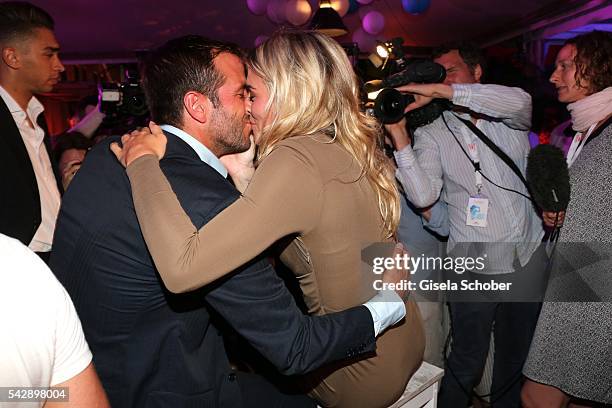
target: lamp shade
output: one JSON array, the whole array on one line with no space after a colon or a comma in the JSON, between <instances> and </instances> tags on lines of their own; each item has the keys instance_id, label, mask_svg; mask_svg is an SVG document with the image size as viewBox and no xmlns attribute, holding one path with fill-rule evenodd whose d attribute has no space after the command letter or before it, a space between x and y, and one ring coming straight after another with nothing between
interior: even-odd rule
<instances>
[{"instance_id":1,"label":"lamp shade","mask_svg":"<svg viewBox=\"0 0 612 408\"><path fill-rule=\"evenodd\" d=\"M329 4L329 2L324 0L319 8L314 15L310 24L310 28L332 37L340 36L346 34L348 31L340 16ZM324 2L326 3L324 7Z\"/></svg>"},{"instance_id":2,"label":"lamp shade","mask_svg":"<svg viewBox=\"0 0 612 408\"><path fill-rule=\"evenodd\" d=\"M350 5L350 1L348 0L330 0L330 4L333 9L342 17L344 17L347 13L349 9Z\"/></svg>"}]
</instances>

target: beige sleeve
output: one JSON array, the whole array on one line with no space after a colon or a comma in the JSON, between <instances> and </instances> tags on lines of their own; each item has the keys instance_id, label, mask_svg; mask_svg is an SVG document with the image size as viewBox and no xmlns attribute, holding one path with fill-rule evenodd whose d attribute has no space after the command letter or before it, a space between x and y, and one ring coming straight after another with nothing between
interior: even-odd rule
<instances>
[{"instance_id":1,"label":"beige sleeve","mask_svg":"<svg viewBox=\"0 0 612 408\"><path fill-rule=\"evenodd\" d=\"M320 176L309 153L287 146L278 146L259 166L249 186L241 197L198 230L184 211L154 156L149 154L133 162L127 169L131 184L135 208L146 243L166 287L173 292L178 293L197 289L223 276L257 256L281 237L294 233L304 233L315 226L322 206L322 184Z\"/></svg>"}]
</instances>

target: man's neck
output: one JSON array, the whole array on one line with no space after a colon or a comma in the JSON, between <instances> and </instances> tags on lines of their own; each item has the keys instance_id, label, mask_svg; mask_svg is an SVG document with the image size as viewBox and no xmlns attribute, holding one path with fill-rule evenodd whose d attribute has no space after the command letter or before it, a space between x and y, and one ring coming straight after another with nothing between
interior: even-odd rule
<instances>
[{"instance_id":1,"label":"man's neck","mask_svg":"<svg viewBox=\"0 0 612 408\"><path fill-rule=\"evenodd\" d=\"M211 143L211 138L206 135L202 133L201 129L190 127L189 125L185 125L180 129L182 130L190 135L197 140L202 144L209 150L218 158L220 157L219 152L218 152L214 143Z\"/></svg>"},{"instance_id":2,"label":"man's neck","mask_svg":"<svg viewBox=\"0 0 612 408\"><path fill-rule=\"evenodd\" d=\"M26 111L29 103L33 96L32 92L25 90L21 89L13 83L4 81L0 81L0 86L2 86L6 91L15 101L22 108L24 112Z\"/></svg>"}]
</instances>

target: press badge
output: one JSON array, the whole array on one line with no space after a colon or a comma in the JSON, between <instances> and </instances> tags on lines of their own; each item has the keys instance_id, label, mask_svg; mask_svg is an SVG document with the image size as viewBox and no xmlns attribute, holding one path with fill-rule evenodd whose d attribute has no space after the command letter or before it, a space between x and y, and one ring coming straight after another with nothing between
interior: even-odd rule
<instances>
[{"instance_id":1,"label":"press badge","mask_svg":"<svg viewBox=\"0 0 612 408\"><path fill-rule=\"evenodd\" d=\"M483 227L487 227L487 220L489 201L487 197L481 196L471 196L468 201L467 210L467 216L466 225L470 226Z\"/></svg>"}]
</instances>

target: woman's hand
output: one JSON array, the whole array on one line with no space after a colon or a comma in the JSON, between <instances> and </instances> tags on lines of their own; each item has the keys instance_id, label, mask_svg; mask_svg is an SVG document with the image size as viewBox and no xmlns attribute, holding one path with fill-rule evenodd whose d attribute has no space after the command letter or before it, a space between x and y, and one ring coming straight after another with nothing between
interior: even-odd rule
<instances>
[{"instance_id":1,"label":"woman's hand","mask_svg":"<svg viewBox=\"0 0 612 408\"><path fill-rule=\"evenodd\" d=\"M251 143L249 149L244 152L240 153L225 155L220 158L220 160L227 169L229 174L237 189L242 193L245 191L255 171L254 161L255 157L256 145L252 134L249 139Z\"/></svg>"},{"instance_id":2,"label":"woman's hand","mask_svg":"<svg viewBox=\"0 0 612 408\"><path fill-rule=\"evenodd\" d=\"M410 278L410 272L408 269L400 268L398 264L394 264L394 267L390 269L386 269L383 273L382 280L384 284L395 284L395 291L404 302L408 299L409 291L406 286L406 282L408 282ZM401 243L397 243L392 254L392 259L403 258L410 256Z\"/></svg>"},{"instance_id":3,"label":"woman's hand","mask_svg":"<svg viewBox=\"0 0 612 408\"><path fill-rule=\"evenodd\" d=\"M133 161L147 154L154 154L159 160L165 155L167 139L160 127L151 121L148 128L140 128L135 130L128 134L123 135L121 139L122 146L115 142L110 145L110 148L122 165L125 167L129 166Z\"/></svg>"}]
</instances>

